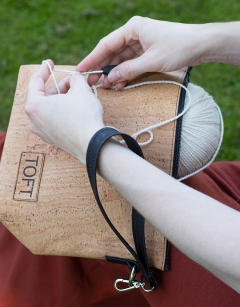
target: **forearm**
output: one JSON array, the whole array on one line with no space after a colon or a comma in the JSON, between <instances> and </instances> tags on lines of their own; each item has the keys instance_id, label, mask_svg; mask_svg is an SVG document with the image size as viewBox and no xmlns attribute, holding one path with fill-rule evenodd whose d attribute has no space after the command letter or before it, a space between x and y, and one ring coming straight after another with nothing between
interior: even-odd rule
<instances>
[{"instance_id":1,"label":"forearm","mask_svg":"<svg viewBox=\"0 0 240 307\"><path fill-rule=\"evenodd\" d=\"M240 47L240 22L229 22L227 23L214 23L201 25L202 29L202 45L205 46L202 58L202 62L206 63L209 62L219 62L229 64L240 65L240 52L239 54Z\"/></svg>"},{"instance_id":2,"label":"forearm","mask_svg":"<svg viewBox=\"0 0 240 307\"><path fill-rule=\"evenodd\" d=\"M189 257L209 270L232 287L239 290L240 268L240 253L236 247L240 244L240 240L238 234L240 231L240 214L224 205L188 187L172 178L147 162L134 154L124 147L111 141L102 148L99 159L99 171L102 176L121 193L124 198L130 203L163 234L177 247Z\"/></svg>"}]
</instances>

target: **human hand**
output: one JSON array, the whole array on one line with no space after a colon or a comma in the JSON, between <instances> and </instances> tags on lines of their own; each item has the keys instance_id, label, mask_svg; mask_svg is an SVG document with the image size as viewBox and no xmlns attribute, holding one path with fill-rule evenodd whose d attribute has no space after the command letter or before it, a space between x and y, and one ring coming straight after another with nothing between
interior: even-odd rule
<instances>
[{"instance_id":1,"label":"human hand","mask_svg":"<svg viewBox=\"0 0 240 307\"><path fill-rule=\"evenodd\" d=\"M203 36L201 29L201 25L192 25L153 20L148 18L138 17L133 17L123 26L102 39L92 52L81 62L77 66L76 70L81 71L96 70L112 64L119 64L104 80L104 87L110 87L112 83L117 83L117 88L122 89L125 85L127 80L131 79L144 72L162 71L162 72L178 70L186 66L194 66L203 63L202 57L204 53L204 47L201 43ZM99 75L90 75L87 82L91 85L97 82Z\"/></svg>"},{"instance_id":2,"label":"human hand","mask_svg":"<svg viewBox=\"0 0 240 307\"><path fill-rule=\"evenodd\" d=\"M83 76L78 73L72 75L65 78L58 84L61 94L57 94L57 90L54 86L45 92L45 84L51 74L46 63L42 63L40 67L31 77L29 81L28 88L27 98L25 106L25 110L31 121L29 127L31 132L38 135L44 141L58 147L79 159L85 165L85 158L88 145L91 138L95 132L104 127L103 120L103 110L100 101L95 97ZM52 61L48 60L53 69L54 65Z\"/></svg>"}]
</instances>

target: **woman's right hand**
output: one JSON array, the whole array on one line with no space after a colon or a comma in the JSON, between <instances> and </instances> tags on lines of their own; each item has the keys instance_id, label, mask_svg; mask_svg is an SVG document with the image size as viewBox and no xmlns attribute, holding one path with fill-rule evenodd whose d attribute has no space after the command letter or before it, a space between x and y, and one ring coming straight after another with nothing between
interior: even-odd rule
<instances>
[{"instance_id":1,"label":"woman's right hand","mask_svg":"<svg viewBox=\"0 0 240 307\"><path fill-rule=\"evenodd\" d=\"M201 43L204 41L203 25L184 24L161 21L140 17L133 17L123 26L102 39L91 53L77 66L76 70L81 71L96 70L112 64L121 64L113 69L104 82L105 87L110 87L112 83L117 83L117 88L122 89L125 85L127 80L131 79L142 73L156 71L167 72L177 70L187 66L195 66L201 64L203 61L202 57L205 52L206 45ZM88 81L90 85L96 83L100 75L91 75Z\"/></svg>"}]
</instances>

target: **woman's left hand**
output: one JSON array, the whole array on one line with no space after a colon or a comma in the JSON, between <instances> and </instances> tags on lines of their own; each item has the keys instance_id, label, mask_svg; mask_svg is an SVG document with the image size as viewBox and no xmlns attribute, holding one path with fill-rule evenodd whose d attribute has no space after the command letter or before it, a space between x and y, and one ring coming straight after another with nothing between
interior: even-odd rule
<instances>
[{"instance_id":1,"label":"woman's left hand","mask_svg":"<svg viewBox=\"0 0 240 307\"><path fill-rule=\"evenodd\" d=\"M91 138L95 132L104 127L103 120L103 111L101 103L95 96L87 83L86 78L79 73L75 73L59 82L58 84L61 94L57 94L57 90L54 86L45 92L45 84L51 74L46 63L43 62L39 69L32 75L29 81L27 99L25 106L25 110L31 121L29 127L31 132L38 135L44 141L58 147L79 159L85 165L87 147ZM52 61L48 60L53 69L54 65Z\"/></svg>"}]
</instances>

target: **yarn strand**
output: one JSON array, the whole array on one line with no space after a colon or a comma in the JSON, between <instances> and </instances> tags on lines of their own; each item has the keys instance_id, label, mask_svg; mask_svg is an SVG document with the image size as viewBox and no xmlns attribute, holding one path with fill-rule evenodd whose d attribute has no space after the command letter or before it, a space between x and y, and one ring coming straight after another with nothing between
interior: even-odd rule
<instances>
[{"instance_id":1,"label":"yarn strand","mask_svg":"<svg viewBox=\"0 0 240 307\"><path fill-rule=\"evenodd\" d=\"M123 90L127 90L138 87L146 85L157 84L172 84L178 86L182 88L186 91L187 97L186 95L185 106L182 112L177 115L173 117L142 129L133 134L132 137L136 140L138 136L144 133L149 133L149 139L145 142L139 144L139 146L145 146L152 142L154 136L152 130L158 128L178 119L184 115L194 103L193 104L192 96L190 92L187 87L186 87L180 83L173 81L164 80L158 81L152 81L140 82L140 83L124 87ZM216 157L222 143L224 126L223 120L220 109L214 101L214 107L216 107L219 116L220 126L220 134L218 144L213 154L211 159L201 167L196 170L191 172L187 175L181 176L183 177L176 179L180 181L187 179L187 178L196 174L201 171L207 167L213 162ZM72 74L74 73L74 71L66 70L62 70L52 69L48 61L42 61L47 64L49 68L51 74L56 88L59 95L60 91L55 77L54 72L64 72ZM97 85L93 85L91 88L96 97L98 97L98 93L97 89L104 86L102 83ZM111 88L116 90L116 85ZM189 157L185 158L188 159Z\"/></svg>"}]
</instances>

